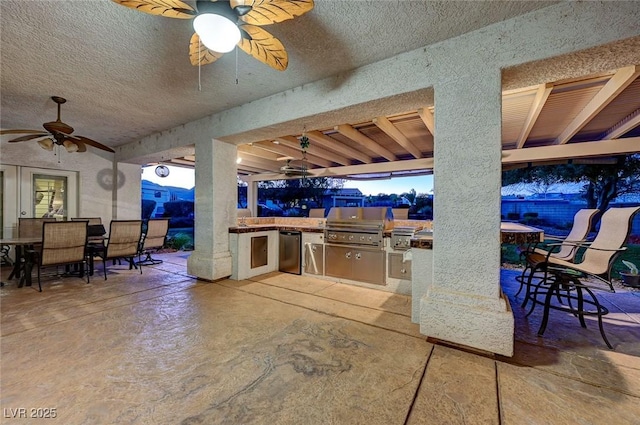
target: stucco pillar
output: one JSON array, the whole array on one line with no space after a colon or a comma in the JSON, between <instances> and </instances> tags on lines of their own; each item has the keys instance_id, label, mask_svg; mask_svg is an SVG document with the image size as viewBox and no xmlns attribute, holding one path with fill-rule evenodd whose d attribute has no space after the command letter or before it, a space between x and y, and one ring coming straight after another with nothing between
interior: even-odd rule
<instances>
[{"instance_id":1,"label":"stucco pillar","mask_svg":"<svg viewBox=\"0 0 640 425\"><path fill-rule=\"evenodd\" d=\"M489 66L474 66L474 61L468 59L466 64L459 62L446 71L448 77L435 87L434 225L433 281L420 301L420 332L431 337L509 356L513 355L514 320L509 304L500 289L500 237L501 141L501 74L499 69Z\"/></svg>"},{"instance_id":2,"label":"stucco pillar","mask_svg":"<svg viewBox=\"0 0 640 425\"><path fill-rule=\"evenodd\" d=\"M258 216L258 181L249 181L247 188L247 208L251 210L252 216Z\"/></svg>"},{"instance_id":3,"label":"stucco pillar","mask_svg":"<svg viewBox=\"0 0 640 425\"><path fill-rule=\"evenodd\" d=\"M211 281L230 276L232 272L232 260L229 248L229 238L228 227L235 225L237 211L236 146L215 140L205 140L196 142L195 154L196 158L195 171L195 221L194 225L195 249L189 258L187 264L187 273L202 279Z\"/></svg>"}]
</instances>

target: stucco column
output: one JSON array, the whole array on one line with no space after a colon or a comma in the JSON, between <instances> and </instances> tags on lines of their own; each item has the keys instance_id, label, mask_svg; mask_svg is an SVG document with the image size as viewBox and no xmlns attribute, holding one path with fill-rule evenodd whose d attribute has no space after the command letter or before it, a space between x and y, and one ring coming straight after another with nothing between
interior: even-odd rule
<instances>
[{"instance_id":1,"label":"stucco column","mask_svg":"<svg viewBox=\"0 0 640 425\"><path fill-rule=\"evenodd\" d=\"M232 274L232 260L229 248L229 237L228 228L236 223L237 200L236 160L237 146L211 139L196 142L195 154L196 158L195 173L195 221L194 225L195 249L189 258L187 264L187 272L192 275L205 280L215 280L227 277Z\"/></svg>"},{"instance_id":2,"label":"stucco column","mask_svg":"<svg viewBox=\"0 0 640 425\"><path fill-rule=\"evenodd\" d=\"M466 64L459 60L446 71L448 77L441 79L442 83L435 86L434 224L433 281L420 302L420 330L427 336L509 356L513 354L514 321L510 306L500 289L500 238L501 140L501 72L493 66L474 66L480 63L467 59Z\"/></svg>"},{"instance_id":3,"label":"stucco column","mask_svg":"<svg viewBox=\"0 0 640 425\"><path fill-rule=\"evenodd\" d=\"M252 216L258 217L258 181L249 181L247 188L247 208L251 210Z\"/></svg>"}]
</instances>

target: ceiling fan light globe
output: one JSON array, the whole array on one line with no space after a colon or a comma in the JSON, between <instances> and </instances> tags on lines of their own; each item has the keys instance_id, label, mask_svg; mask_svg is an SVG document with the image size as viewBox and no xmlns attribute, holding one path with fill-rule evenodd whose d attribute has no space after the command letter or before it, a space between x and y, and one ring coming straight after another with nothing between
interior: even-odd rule
<instances>
[{"instance_id":1,"label":"ceiling fan light globe","mask_svg":"<svg viewBox=\"0 0 640 425\"><path fill-rule=\"evenodd\" d=\"M42 148L49 151L52 151L54 146L54 141L50 138L47 138L40 140L37 142L40 146Z\"/></svg>"},{"instance_id":2,"label":"ceiling fan light globe","mask_svg":"<svg viewBox=\"0 0 640 425\"><path fill-rule=\"evenodd\" d=\"M65 147L66 151L70 153L77 152L79 148L78 145L68 140L67 140L63 142L63 146Z\"/></svg>"},{"instance_id":3,"label":"ceiling fan light globe","mask_svg":"<svg viewBox=\"0 0 640 425\"><path fill-rule=\"evenodd\" d=\"M232 51L240 40L241 36L240 30L234 22L223 16L211 13L205 13L197 16L193 22L194 29L203 44L209 49L219 53L226 53Z\"/></svg>"}]
</instances>

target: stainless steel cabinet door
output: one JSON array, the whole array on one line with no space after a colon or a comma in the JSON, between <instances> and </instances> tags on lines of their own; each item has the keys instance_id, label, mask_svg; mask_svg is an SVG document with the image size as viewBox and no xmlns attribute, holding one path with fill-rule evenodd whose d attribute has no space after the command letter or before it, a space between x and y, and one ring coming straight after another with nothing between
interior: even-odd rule
<instances>
[{"instance_id":1,"label":"stainless steel cabinet door","mask_svg":"<svg viewBox=\"0 0 640 425\"><path fill-rule=\"evenodd\" d=\"M386 252L379 250L371 251L367 250L360 249L354 250L353 257L353 274L351 279L364 282L381 285L385 285L386 280L385 271L385 260Z\"/></svg>"},{"instance_id":2,"label":"stainless steel cabinet door","mask_svg":"<svg viewBox=\"0 0 640 425\"><path fill-rule=\"evenodd\" d=\"M319 275L324 275L324 244L305 244L305 273Z\"/></svg>"},{"instance_id":3,"label":"stainless steel cabinet door","mask_svg":"<svg viewBox=\"0 0 640 425\"><path fill-rule=\"evenodd\" d=\"M325 275L335 277L350 279L352 279L352 264L353 248L349 247L329 245L325 245Z\"/></svg>"},{"instance_id":4,"label":"stainless steel cabinet door","mask_svg":"<svg viewBox=\"0 0 640 425\"><path fill-rule=\"evenodd\" d=\"M257 237L251 237L251 268L255 268L267 265L268 263L268 236L261 236Z\"/></svg>"}]
</instances>

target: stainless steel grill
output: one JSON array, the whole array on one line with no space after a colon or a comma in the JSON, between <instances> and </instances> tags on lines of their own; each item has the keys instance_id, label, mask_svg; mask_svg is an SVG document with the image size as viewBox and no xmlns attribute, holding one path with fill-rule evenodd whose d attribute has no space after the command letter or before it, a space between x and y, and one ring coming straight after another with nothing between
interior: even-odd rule
<instances>
[{"instance_id":1,"label":"stainless steel grill","mask_svg":"<svg viewBox=\"0 0 640 425\"><path fill-rule=\"evenodd\" d=\"M370 208L361 208L348 207L344 208L332 208L327 217L325 232L325 242L331 244L365 246L383 248L383 242L384 232L393 228L393 217L390 209L374 207Z\"/></svg>"},{"instance_id":2,"label":"stainless steel grill","mask_svg":"<svg viewBox=\"0 0 640 425\"><path fill-rule=\"evenodd\" d=\"M325 232L325 275L330 276L383 285L385 284L385 255L383 239L385 231L393 228L393 216L390 208L348 208L332 208L327 217Z\"/></svg>"}]
</instances>

